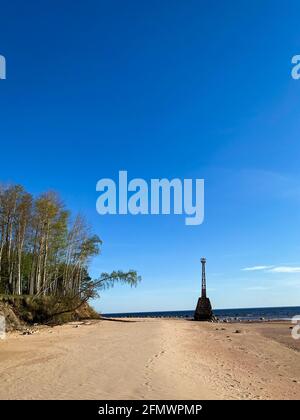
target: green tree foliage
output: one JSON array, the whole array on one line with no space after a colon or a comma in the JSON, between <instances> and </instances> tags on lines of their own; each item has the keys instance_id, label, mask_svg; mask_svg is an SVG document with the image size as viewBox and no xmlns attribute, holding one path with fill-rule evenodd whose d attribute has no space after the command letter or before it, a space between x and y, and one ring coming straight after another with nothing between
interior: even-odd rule
<instances>
[{"instance_id":1,"label":"green tree foliage","mask_svg":"<svg viewBox=\"0 0 300 420\"><path fill-rule=\"evenodd\" d=\"M92 280L88 273L88 266L90 259L100 253L102 242L98 236L93 234L83 217L79 215L72 219L70 213L55 192L49 192L34 198L19 185L0 187L0 293L17 295L26 294L34 296L63 296L78 299L83 301L96 296L97 292L111 286L116 282L124 283L134 286L141 280L133 269L128 272L116 271L112 273L103 273L97 280Z\"/></svg>"}]
</instances>

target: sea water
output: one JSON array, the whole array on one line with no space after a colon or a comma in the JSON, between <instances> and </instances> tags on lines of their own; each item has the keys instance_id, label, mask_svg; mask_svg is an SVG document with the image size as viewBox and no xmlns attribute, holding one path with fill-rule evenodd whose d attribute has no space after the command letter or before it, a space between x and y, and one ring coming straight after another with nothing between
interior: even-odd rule
<instances>
[{"instance_id":1,"label":"sea water","mask_svg":"<svg viewBox=\"0 0 300 420\"><path fill-rule=\"evenodd\" d=\"M278 307L256 308L226 309L217 309L213 311L214 315L221 320L227 319L233 321L247 321L270 320L291 320L295 315L300 315L300 306L295 307ZM132 313L117 313L103 314L104 316L111 317L129 317L174 318L182 318L191 319L194 315L194 310L188 310L182 311L179 311L136 312Z\"/></svg>"}]
</instances>

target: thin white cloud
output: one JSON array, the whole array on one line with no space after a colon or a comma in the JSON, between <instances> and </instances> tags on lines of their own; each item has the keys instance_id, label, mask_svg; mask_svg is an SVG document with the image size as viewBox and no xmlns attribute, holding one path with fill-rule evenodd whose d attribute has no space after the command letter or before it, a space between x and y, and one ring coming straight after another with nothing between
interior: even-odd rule
<instances>
[{"instance_id":1,"label":"thin white cloud","mask_svg":"<svg viewBox=\"0 0 300 420\"><path fill-rule=\"evenodd\" d=\"M253 271L266 270L271 268L274 266L264 265L257 265L259 266L246 267L241 270L244 271Z\"/></svg>"},{"instance_id":2,"label":"thin white cloud","mask_svg":"<svg viewBox=\"0 0 300 420\"><path fill-rule=\"evenodd\" d=\"M250 291L260 291L267 290L271 289L269 287L259 286L253 286L251 287L245 288L245 290Z\"/></svg>"},{"instance_id":3,"label":"thin white cloud","mask_svg":"<svg viewBox=\"0 0 300 420\"><path fill-rule=\"evenodd\" d=\"M265 265L256 265L258 266L254 266L242 268L242 271L261 271L269 273L300 273L300 266L283 266Z\"/></svg>"},{"instance_id":4,"label":"thin white cloud","mask_svg":"<svg viewBox=\"0 0 300 420\"><path fill-rule=\"evenodd\" d=\"M300 273L300 268L299 266L295 267L291 266L276 266L278 267L274 267L266 271L269 271L267 272L280 273Z\"/></svg>"}]
</instances>

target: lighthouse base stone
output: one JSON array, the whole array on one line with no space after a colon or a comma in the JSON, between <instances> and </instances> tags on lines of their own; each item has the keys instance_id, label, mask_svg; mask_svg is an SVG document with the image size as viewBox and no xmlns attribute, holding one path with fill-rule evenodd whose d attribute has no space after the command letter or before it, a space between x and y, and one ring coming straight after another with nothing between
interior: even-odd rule
<instances>
[{"instance_id":1,"label":"lighthouse base stone","mask_svg":"<svg viewBox=\"0 0 300 420\"><path fill-rule=\"evenodd\" d=\"M198 299L198 303L194 314L194 320L199 321L209 321L213 319L213 315L212 308L209 298L205 297L201 297Z\"/></svg>"}]
</instances>

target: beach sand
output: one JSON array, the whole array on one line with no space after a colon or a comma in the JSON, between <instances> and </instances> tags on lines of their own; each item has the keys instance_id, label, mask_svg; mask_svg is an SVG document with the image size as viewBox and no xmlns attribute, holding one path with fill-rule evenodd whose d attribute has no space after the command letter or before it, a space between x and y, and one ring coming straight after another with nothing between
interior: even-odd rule
<instances>
[{"instance_id":1,"label":"beach sand","mask_svg":"<svg viewBox=\"0 0 300 420\"><path fill-rule=\"evenodd\" d=\"M0 340L0 399L220 399L300 399L300 340L294 340L291 336L290 324L285 322L234 324L199 323L185 320L157 319L104 320L81 323L72 323L52 328L40 326L35 334L23 336L16 332L7 335L6 340Z\"/></svg>"}]
</instances>

